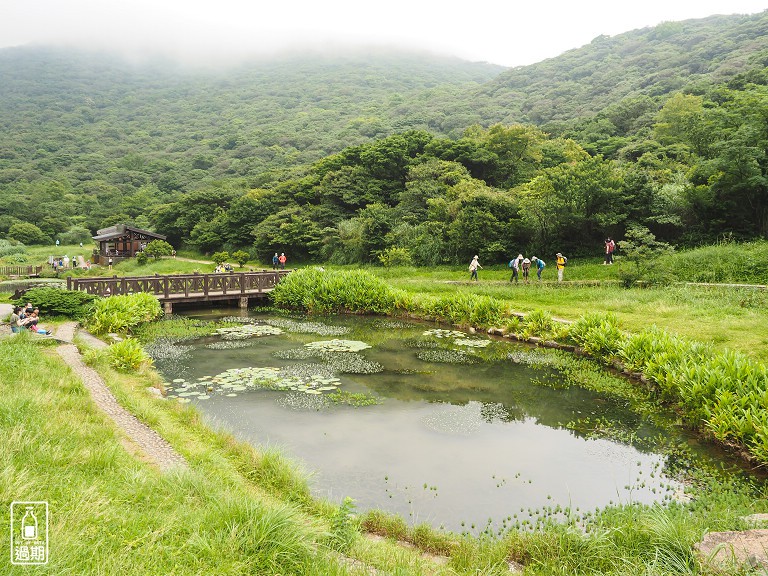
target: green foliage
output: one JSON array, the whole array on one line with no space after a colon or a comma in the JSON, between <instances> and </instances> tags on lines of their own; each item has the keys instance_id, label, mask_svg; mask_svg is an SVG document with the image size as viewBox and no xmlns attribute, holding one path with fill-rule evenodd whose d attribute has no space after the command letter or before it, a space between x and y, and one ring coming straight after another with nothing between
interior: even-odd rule
<instances>
[{"instance_id":1,"label":"green foliage","mask_svg":"<svg viewBox=\"0 0 768 576\"><path fill-rule=\"evenodd\" d=\"M26 250L26 246L20 242L4 239L0 239L0 258L2 258L13 255L19 255L24 254Z\"/></svg>"},{"instance_id":2,"label":"green foliage","mask_svg":"<svg viewBox=\"0 0 768 576\"><path fill-rule=\"evenodd\" d=\"M57 287L35 287L26 291L22 298L18 299L15 304L22 306L27 302L32 302L34 306L39 307L41 314L52 314L61 315L71 318L80 319L86 316L98 299L98 296L79 291L73 291Z\"/></svg>"},{"instance_id":3,"label":"green foliage","mask_svg":"<svg viewBox=\"0 0 768 576\"><path fill-rule=\"evenodd\" d=\"M275 306L280 308L304 310L313 313L348 312L355 313L386 314L394 308L395 297L393 291L382 281L368 272L360 270L348 271L325 271L317 269L303 269L293 272L282 279L271 294Z\"/></svg>"},{"instance_id":4,"label":"green foliage","mask_svg":"<svg viewBox=\"0 0 768 576\"><path fill-rule=\"evenodd\" d=\"M545 338L552 333L555 323L550 312L543 310L535 310L525 316L523 335L527 337L534 336Z\"/></svg>"},{"instance_id":5,"label":"green foliage","mask_svg":"<svg viewBox=\"0 0 768 576\"><path fill-rule=\"evenodd\" d=\"M640 226L634 226L626 231L626 239L618 242L622 255L622 261L619 266L619 276L626 288L630 287L639 281L650 284L662 283L667 280L665 270L660 264L660 258L672 252L672 247L665 243L657 241L655 237L647 228Z\"/></svg>"},{"instance_id":6,"label":"green foliage","mask_svg":"<svg viewBox=\"0 0 768 576\"><path fill-rule=\"evenodd\" d=\"M241 268L247 263L250 258L250 254L243 250L239 250L232 253L231 256L238 264Z\"/></svg>"},{"instance_id":7,"label":"green foliage","mask_svg":"<svg viewBox=\"0 0 768 576\"><path fill-rule=\"evenodd\" d=\"M169 243L163 240L151 240L143 251L148 257L152 257L156 259L160 258L162 256L169 256L172 254L173 248Z\"/></svg>"},{"instance_id":8,"label":"green foliage","mask_svg":"<svg viewBox=\"0 0 768 576\"><path fill-rule=\"evenodd\" d=\"M136 254L136 261L137 265L142 266L146 265L148 262L148 258L149 258L145 251L142 251Z\"/></svg>"},{"instance_id":9,"label":"green foliage","mask_svg":"<svg viewBox=\"0 0 768 576\"><path fill-rule=\"evenodd\" d=\"M231 255L226 251L220 251L212 253L211 259L216 265L220 265L227 261Z\"/></svg>"},{"instance_id":10,"label":"green foliage","mask_svg":"<svg viewBox=\"0 0 768 576\"><path fill-rule=\"evenodd\" d=\"M95 334L116 333L122 333L130 331L143 323L149 322L161 316L162 310L158 301L154 296L144 293L114 296L96 301L92 312L89 317L85 319L85 326Z\"/></svg>"},{"instance_id":11,"label":"green foliage","mask_svg":"<svg viewBox=\"0 0 768 576\"><path fill-rule=\"evenodd\" d=\"M56 237L60 240L61 245L76 245L79 243L88 244L92 243L92 234L89 229L81 225L73 225Z\"/></svg>"},{"instance_id":12,"label":"green foliage","mask_svg":"<svg viewBox=\"0 0 768 576\"><path fill-rule=\"evenodd\" d=\"M46 244L51 242L51 238L37 226L29 222L17 222L10 226L7 234L9 239L15 240L24 244L36 245L41 244Z\"/></svg>"},{"instance_id":13,"label":"green foliage","mask_svg":"<svg viewBox=\"0 0 768 576\"><path fill-rule=\"evenodd\" d=\"M379 254L378 258L382 265L386 267L401 266L411 266L412 261L409 250L406 248L392 246L384 250Z\"/></svg>"},{"instance_id":14,"label":"green foliage","mask_svg":"<svg viewBox=\"0 0 768 576\"><path fill-rule=\"evenodd\" d=\"M142 367L151 365L152 360L144 350L140 342L134 338L127 338L119 342L114 343L108 348L106 353L109 360L110 365L117 370L123 372L128 372L135 371Z\"/></svg>"},{"instance_id":15,"label":"green foliage","mask_svg":"<svg viewBox=\"0 0 768 576\"><path fill-rule=\"evenodd\" d=\"M167 338L175 341L179 341L198 338L215 334L218 328L227 324L206 321L185 316L165 316L155 322L148 322L137 325L132 331L133 335L144 343L150 343L159 338Z\"/></svg>"},{"instance_id":16,"label":"green foliage","mask_svg":"<svg viewBox=\"0 0 768 576\"><path fill-rule=\"evenodd\" d=\"M342 553L348 552L356 540L360 536L359 521L355 513L355 505L353 500L349 497L345 497L341 504L331 517L330 522L330 532L328 536L328 544L330 548Z\"/></svg>"},{"instance_id":17,"label":"green foliage","mask_svg":"<svg viewBox=\"0 0 768 576\"><path fill-rule=\"evenodd\" d=\"M589 313L580 318L570 326L568 334L570 339L585 350L589 355L608 360L618 354L623 342L624 336L618 325L618 320L614 314Z\"/></svg>"},{"instance_id":18,"label":"green foliage","mask_svg":"<svg viewBox=\"0 0 768 576\"><path fill-rule=\"evenodd\" d=\"M757 240L752 242L722 241L714 245L676 252L672 255L662 257L661 265L674 271L675 277L679 280L691 282L768 284L768 240Z\"/></svg>"}]
</instances>

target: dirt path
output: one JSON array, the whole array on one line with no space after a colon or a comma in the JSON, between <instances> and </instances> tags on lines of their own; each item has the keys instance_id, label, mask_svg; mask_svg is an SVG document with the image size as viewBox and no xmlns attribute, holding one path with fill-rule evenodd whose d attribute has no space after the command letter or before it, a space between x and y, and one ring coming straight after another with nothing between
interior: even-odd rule
<instances>
[{"instance_id":1,"label":"dirt path","mask_svg":"<svg viewBox=\"0 0 768 576\"><path fill-rule=\"evenodd\" d=\"M129 450L155 465L163 471L188 467L185 459L178 453L155 431L140 421L132 414L120 405L97 372L84 364L76 346L72 343L76 328L76 322L67 322L57 327L55 337L64 343L57 348L57 352L82 380L84 385L89 391L96 406L107 414L127 437L130 443L126 446Z\"/></svg>"}]
</instances>

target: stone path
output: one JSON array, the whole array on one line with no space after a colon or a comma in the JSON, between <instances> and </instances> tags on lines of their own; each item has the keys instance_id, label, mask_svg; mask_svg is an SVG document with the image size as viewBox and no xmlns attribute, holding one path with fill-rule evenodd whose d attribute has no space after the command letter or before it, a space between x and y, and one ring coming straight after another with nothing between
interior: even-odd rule
<instances>
[{"instance_id":1,"label":"stone path","mask_svg":"<svg viewBox=\"0 0 768 576\"><path fill-rule=\"evenodd\" d=\"M97 372L84 364L76 347L72 342L76 329L76 322L65 322L57 327L55 337L64 343L57 348L57 352L82 380L97 407L104 411L127 436L133 445L128 448L138 449L140 455L164 471L188 467L185 459L177 452L155 431L140 421L132 414L120 405ZM105 346L105 344L87 333L80 333L80 335L98 342Z\"/></svg>"}]
</instances>

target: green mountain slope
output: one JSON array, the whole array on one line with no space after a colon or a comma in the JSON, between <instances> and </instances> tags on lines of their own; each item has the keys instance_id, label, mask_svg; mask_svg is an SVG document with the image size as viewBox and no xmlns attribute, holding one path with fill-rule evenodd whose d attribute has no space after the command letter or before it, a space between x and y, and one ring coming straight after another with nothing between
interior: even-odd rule
<instances>
[{"instance_id":1,"label":"green mountain slope","mask_svg":"<svg viewBox=\"0 0 768 576\"><path fill-rule=\"evenodd\" d=\"M509 70L486 84L477 94L483 101L484 112L487 121L528 122L540 125L554 121L568 121L595 114L625 98L641 96L658 97L700 82L720 83L757 67L765 67L768 62L768 10L758 15L713 16L703 19L664 23L655 27L636 30L612 37L600 36L589 44L536 64Z\"/></svg>"},{"instance_id":2,"label":"green mountain slope","mask_svg":"<svg viewBox=\"0 0 768 576\"><path fill-rule=\"evenodd\" d=\"M432 108L435 98L450 99L469 85L477 86L504 70L498 66L430 56L392 53L349 54L345 56L289 58L211 70L188 71L166 63L134 65L113 57L50 49L7 49L0 52L0 182L61 174L72 180L98 177L117 184L141 184L147 174L165 190L180 189L201 180L252 175L267 169L312 161L350 145L412 127L428 127L424 112Z\"/></svg>"}]
</instances>

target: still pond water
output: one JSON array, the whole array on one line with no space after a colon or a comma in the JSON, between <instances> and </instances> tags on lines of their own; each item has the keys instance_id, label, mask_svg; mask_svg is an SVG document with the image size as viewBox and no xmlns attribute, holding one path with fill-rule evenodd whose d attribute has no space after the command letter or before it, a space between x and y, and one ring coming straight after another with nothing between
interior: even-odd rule
<instances>
[{"instance_id":1,"label":"still pond water","mask_svg":"<svg viewBox=\"0 0 768 576\"><path fill-rule=\"evenodd\" d=\"M638 416L627 402L569 385L557 370L557 352L437 328L433 325L366 317L288 318L253 314L220 335L178 344L159 343L151 352L169 385L169 397L196 404L212 424L256 445L279 448L309 471L314 495L338 502L349 495L359 510L376 508L399 514L413 524L424 522L456 532L500 531L510 525L564 509L578 514L614 503L665 501L681 490L679 483L666 475L662 451L648 448L647 439L660 434L682 442L690 441L672 428L660 429ZM642 450L628 442L584 438L566 427L567 422L603 418L615 428L645 439ZM194 315L204 320L217 320L229 314L221 311Z\"/></svg>"}]
</instances>

